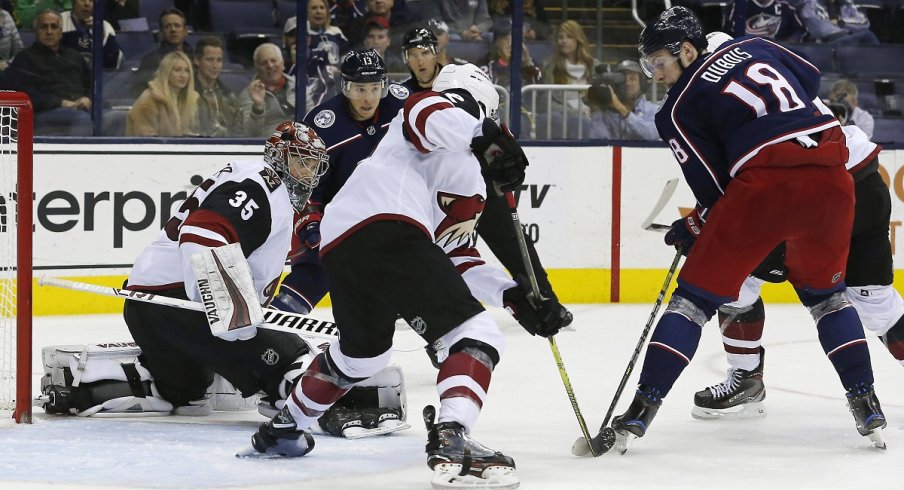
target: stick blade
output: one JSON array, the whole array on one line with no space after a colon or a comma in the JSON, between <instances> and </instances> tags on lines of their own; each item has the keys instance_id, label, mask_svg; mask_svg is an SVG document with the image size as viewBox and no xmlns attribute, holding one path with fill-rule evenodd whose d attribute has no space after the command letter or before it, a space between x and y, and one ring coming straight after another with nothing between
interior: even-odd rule
<instances>
[{"instance_id":1,"label":"stick blade","mask_svg":"<svg viewBox=\"0 0 904 490\"><path fill-rule=\"evenodd\" d=\"M600 431L597 435L588 440L583 437L577 439L572 446L572 454L579 457L593 456L597 457L609 451L614 445L616 441L615 433L609 426Z\"/></svg>"},{"instance_id":2,"label":"stick blade","mask_svg":"<svg viewBox=\"0 0 904 490\"><path fill-rule=\"evenodd\" d=\"M678 178L674 178L667 181L659 198L648 217L641 223L641 228L645 230L649 230L654 228L650 228L656 218L671 198L677 187L679 180Z\"/></svg>"}]
</instances>

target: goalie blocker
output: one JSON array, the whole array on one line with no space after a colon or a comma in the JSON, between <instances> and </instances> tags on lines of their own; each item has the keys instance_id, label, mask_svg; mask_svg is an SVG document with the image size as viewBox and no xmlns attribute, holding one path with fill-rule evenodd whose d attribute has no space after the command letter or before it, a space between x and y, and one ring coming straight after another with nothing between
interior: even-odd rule
<instances>
[{"instance_id":1,"label":"goalie blocker","mask_svg":"<svg viewBox=\"0 0 904 490\"><path fill-rule=\"evenodd\" d=\"M60 345L43 347L42 354L44 373L41 382L41 395L37 400L48 414L106 417L181 415L208 415L212 410L225 411L252 410L256 407L262 415L269 417L285 405L285 398L313 358L309 351L291 364L278 382L280 399L274 399L261 392L246 398L224 378L217 376L201 398L181 407L176 407L161 396L150 373L140 362L141 349L133 342L114 342L88 345ZM322 431L333 435L351 438L369 437L408 428L403 375L398 366L389 366L351 391L347 400L324 415L320 422ZM308 349L318 349L309 344Z\"/></svg>"}]
</instances>

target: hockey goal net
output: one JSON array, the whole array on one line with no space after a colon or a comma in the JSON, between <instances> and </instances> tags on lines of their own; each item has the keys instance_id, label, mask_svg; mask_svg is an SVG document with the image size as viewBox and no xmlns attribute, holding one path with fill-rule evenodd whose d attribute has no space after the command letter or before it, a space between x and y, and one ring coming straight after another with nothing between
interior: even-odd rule
<instances>
[{"instance_id":1,"label":"hockey goal net","mask_svg":"<svg viewBox=\"0 0 904 490\"><path fill-rule=\"evenodd\" d=\"M31 423L31 369L32 357L31 334L32 304L32 168L33 114L30 100L24 93L0 91L0 408L0 425L11 416L17 423Z\"/></svg>"}]
</instances>

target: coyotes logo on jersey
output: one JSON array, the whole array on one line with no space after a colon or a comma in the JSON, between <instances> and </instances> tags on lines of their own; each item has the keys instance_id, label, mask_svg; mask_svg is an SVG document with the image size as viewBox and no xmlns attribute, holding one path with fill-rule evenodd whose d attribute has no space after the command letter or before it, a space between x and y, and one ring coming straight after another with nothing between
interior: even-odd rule
<instances>
[{"instance_id":1,"label":"coyotes logo on jersey","mask_svg":"<svg viewBox=\"0 0 904 490\"><path fill-rule=\"evenodd\" d=\"M485 203L484 197L478 194L470 196L463 196L439 191L437 195L437 203L441 211L446 215L434 231L435 242L444 248L449 244L464 245L472 241L476 232L477 221L483 211ZM464 239L465 243L461 243Z\"/></svg>"}]
</instances>

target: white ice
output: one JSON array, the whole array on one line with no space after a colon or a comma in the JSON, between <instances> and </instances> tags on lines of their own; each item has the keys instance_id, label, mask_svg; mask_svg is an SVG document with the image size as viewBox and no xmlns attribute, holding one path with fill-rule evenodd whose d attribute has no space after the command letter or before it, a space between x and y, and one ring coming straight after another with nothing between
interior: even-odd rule
<instances>
[{"instance_id":1,"label":"white ice","mask_svg":"<svg viewBox=\"0 0 904 490\"><path fill-rule=\"evenodd\" d=\"M575 458L569 450L580 431L546 340L528 335L501 311L493 311L509 341L501 363L495 371L488 399L473 435L480 442L515 457L523 489L639 488L838 489L842 488L897 489L904 487L900 455L904 453L904 393L900 388L904 370L874 337L869 337L878 394L890 423L885 432L888 451L878 450L856 432L838 380L817 341L816 330L807 312L799 305L767 305L766 346L767 418L749 421L701 421L690 418L693 392L724 379L725 364L717 328L707 324L697 355L670 393L645 438L637 440L624 457L611 452L598 458ZM207 418L168 417L136 419L48 417L37 407L34 425L0 428L0 488L208 488L427 489L430 477L423 451L426 435L420 415L423 406L437 402L434 384L435 373L412 331L397 332L393 362L401 365L407 378L409 415L413 428L389 437L351 441L318 435L314 452L303 458L287 460L239 460L233 457L264 419L255 412L219 412ZM572 305L577 331L559 334L557 342L591 433L595 435L649 314L651 305ZM35 328L34 392L41 374L39 348L44 345L116 341L130 338L121 316L37 318ZM621 413L630 401L642 362L643 354L615 413Z\"/></svg>"}]
</instances>

